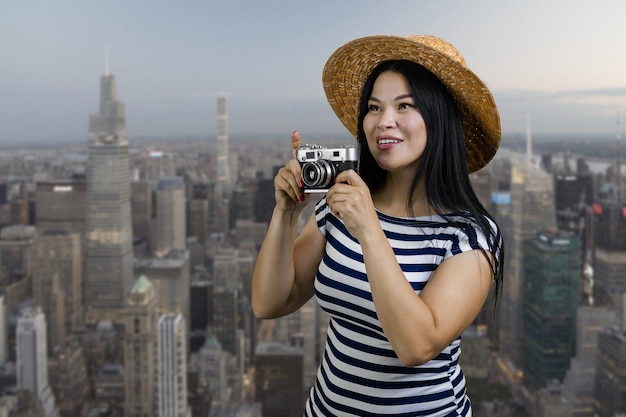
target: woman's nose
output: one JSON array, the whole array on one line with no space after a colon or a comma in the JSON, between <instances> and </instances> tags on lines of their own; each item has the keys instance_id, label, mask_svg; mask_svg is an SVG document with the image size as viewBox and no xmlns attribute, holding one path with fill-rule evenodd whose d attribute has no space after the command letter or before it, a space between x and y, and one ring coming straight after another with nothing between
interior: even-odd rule
<instances>
[{"instance_id":1,"label":"woman's nose","mask_svg":"<svg viewBox=\"0 0 626 417\"><path fill-rule=\"evenodd\" d=\"M386 129L391 128L396 126L396 124L395 115L393 111L389 109L385 109L381 114L381 116L379 120L379 128L383 130Z\"/></svg>"}]
</instances>

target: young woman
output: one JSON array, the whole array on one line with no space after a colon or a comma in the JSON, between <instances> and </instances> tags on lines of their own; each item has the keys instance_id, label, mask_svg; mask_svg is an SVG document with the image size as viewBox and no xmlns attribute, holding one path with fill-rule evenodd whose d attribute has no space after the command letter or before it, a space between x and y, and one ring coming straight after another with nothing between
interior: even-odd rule
<instances>
[{"instance_id":1,"label":"young woman","mask_svg":"<svg viewBox=\"0 0 626 417\"><path fill-rule=\"evenodd\" d=\"M298 216L312 197L304 193L299 163L293 158L275 177L276 206L254 270L252 302L254 313L261 318L274 318L293 313L314 295L330 317L325 354L306 405L305 416L471 416L471 408L459 362L461 333L473 322L493 288L497 299L502 281L503 248L499 228L475 196L468 174L486 165L494 155L500 142L499 116L492 95L481 80L469 70L457 50L442 39L426 35L406 37L375 36L358 39L339 48L327 61L322 79L330 106L359 143L359 169L343 171L317 207L300 235L296 237ZM298 131L291 136L294 153L301 141Z\"/></svg>"}]
</instances>

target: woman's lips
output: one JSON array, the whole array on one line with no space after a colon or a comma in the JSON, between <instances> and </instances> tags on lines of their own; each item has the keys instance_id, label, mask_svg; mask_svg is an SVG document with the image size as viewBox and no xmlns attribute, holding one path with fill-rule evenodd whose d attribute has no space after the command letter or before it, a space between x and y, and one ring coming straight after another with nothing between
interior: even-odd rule
<instances>
[{"instance_id":1,"label":"woman's lips","mask_svg":"<svg viewBox=\"0 0 626 417\"><path fill-rule=\"evenodd\" d=\"M383 137L379 137L376 139L377 147L380 150L384 150L389 149L402 142L402 140L392 137L387 136Z\"/></svg>"}]
</instances>

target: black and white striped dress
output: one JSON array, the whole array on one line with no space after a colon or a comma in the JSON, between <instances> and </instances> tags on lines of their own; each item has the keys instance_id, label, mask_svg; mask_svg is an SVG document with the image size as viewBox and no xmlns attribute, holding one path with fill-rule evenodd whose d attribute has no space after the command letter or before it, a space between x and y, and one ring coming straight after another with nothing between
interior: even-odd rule
<instances>
[{"instance_id":1,"label":"black and white striped dress","mask_svg":"<svg viewBox=\"0 0 626 417\"><path fill-rule=\"evenodd\" d=\"M327 237L326 251L315 278L315 295L321 306L330 316L325 352L316 379L305 408L305 416L361 416L428 417L471 416L470 402L466 394L465 379L458 362L460 351L460 338L456 339L434 359L420 366L406 367L400 362L383 332L375 311L360 245L347 231L341 220L334 216L323 199L316 205L316 217L319 229ZM485 238L468 216L460 215L445 219L439 216L412 218L396 218L377 212L380 222L407 279L418 294L423 289L432 273L443 260L452 255L480 248L488 249Z\"/></svg>"}]
</instances>

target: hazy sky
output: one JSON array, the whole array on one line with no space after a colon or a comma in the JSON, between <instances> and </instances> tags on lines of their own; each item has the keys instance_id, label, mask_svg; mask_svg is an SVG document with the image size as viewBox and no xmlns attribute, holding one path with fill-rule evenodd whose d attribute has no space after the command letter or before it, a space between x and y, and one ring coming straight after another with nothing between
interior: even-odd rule
<instances>
[{"instance_id":1,"label":"hazy sky","mask_svg":"<svg viewBox=\"0 0 626 417\"><path fill-rule=\"evenodd\" d=\"M343 43L365 35L429 33L445 38L459 49L472 69L491 87L500 110L504 135L524 134L528 113L535 133L586 133L615 136L617 115L626 120L626 0L536 0L514 1L489 0L387 1L356 0L178 1L144 0L53 0L0 0L0 144L44 140L87 141L88 115L98 110L99 78L104 71L106 47L109 51L111 73L116 76L118 97L125 103L129 136L178 137L184 135L216 136L216 96L226 94L230 135L289 135L295 128L307 135L346 133L327 104L321 84L321 71L329 55Z\"/></svg>"}]
</instances>

